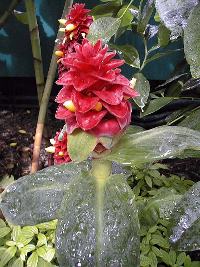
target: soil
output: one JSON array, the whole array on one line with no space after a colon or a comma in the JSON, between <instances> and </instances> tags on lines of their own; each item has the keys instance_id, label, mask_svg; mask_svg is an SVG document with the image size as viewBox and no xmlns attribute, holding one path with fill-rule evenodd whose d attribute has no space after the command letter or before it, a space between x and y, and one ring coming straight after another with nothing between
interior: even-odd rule
<instances>
[{"instance_id":1,"label":"soil","mask_svg":"<svg viewBox=\"0 0 200 267\"><path fill-rule=\"evenodd\" d=\"M25 175L29 174L31 165L31 160L33 148L34 138L37 121L38 109L32 109L30 110L19 110L15 111L9 110L0 110L0 180L5 175L13 175L15 179ZM49 138L53 137L60 126L54 117L53 113L49 112L48 117L48 136L42 139L42 144L40 158L40 169L48 166L51 162L51 156L46 153L45 147L49 146Z\"/></svg>"}]
</instances>

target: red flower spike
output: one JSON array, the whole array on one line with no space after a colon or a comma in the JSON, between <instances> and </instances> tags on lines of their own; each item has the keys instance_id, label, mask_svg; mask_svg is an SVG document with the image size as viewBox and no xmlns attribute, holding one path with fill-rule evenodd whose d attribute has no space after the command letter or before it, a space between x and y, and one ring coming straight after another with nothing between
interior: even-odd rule
<instances>
[{"instance_id":1,"label":"red flower spike","mask_svg":"<svg viewBox=\"0 0 200 267\"><path fill-rule=\"evenodd\" d=\"M73 53L66 55L61 61L64 66L69 71L62 73L62 74L57 83L64 86L57 98L57 100L60 104L55 117L65 120L68 134L72 133L75 128L80 128L97 136L97 137L106 136L112 137L123 132L130 122L131 120L131 105L127 100L128 98L138 96L138 94L135 90L131 88L129 80L120 73L121 71L118 67L122 65L125 61L114 59L115 53L110 53L107 46L102 47L101 41L98 41L94 46L85 38L81 44L77 44ZM65 100L73 102L75 113L64 108L63 105Z\"/></svg>"},{"instance_id":2,"label":"red flower spike","mask_svg":"<svg viewBox=\"0 0 200 267\"><path fill-rule=\"evenodd\" d=\"M54 158L54 163L56 164L60 164L68 162L72 161L71 160L67 151L67 135L68 134L64 133L61 141L58 139L60 134L60 132L57 132L55 137L54 138L55 143L54 145L55 149Z\"/></svg>"}]
</instances>

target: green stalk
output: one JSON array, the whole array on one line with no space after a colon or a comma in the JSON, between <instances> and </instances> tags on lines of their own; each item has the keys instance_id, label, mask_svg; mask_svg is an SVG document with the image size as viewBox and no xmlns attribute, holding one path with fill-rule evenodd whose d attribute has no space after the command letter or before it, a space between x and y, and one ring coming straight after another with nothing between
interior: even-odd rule
<instances>
[{"instance_id":1,"label":"green stalk","mask_svg":"<svg viewBox=\"0 0 200 267\"><path fill-rule=\"evenodd\" d=\"M35 9L34 0L25 0L26 10L27 15L28 19L29 29L31 41L34 66L36 82L38 99L39 105L41 104L41 101L44 89L44 76L42 59L40 41L38 26L37 21L36 13Z\"/></svg>"},{"instance_id":2,"label":"green stalk","mask_svg":"<svg viewBox=\"0 0 200 267\"><path fill-rule=\"evenodd\" d=\"M38 170L39 162L39 158L42 139L43 132L44 128L45 119L47 111L50 96L53 83L56 75L57 63L57 59L55 55L56 47L57 49L57 44L55 44L53 52L49 69L45 86L44 91L41 102L40 107L38 118L34 144L33 155L31 171L32 174ZM64 19L69 10L69 6L70 8L74 0L67 0L64 7L62 17ZM58 32L57 39L61 39L62 33Z\"/></svg>"},{"instance_id":3,"label":"green stalk","mask_svg":"<svg viewBox=\"0 0 200 267\"><path fill-rule=\"evenodd\" d=\"M96 184L96 265L97 267L101 267L101 265L102 259L101 261L103 246L103 240L104 220L104 196L105 186L109 176L110 176L112 167L110 161L95 159L92 163L92 174L95 178Z\"/></svg>"},{"instance_id":4,"label":"green stalk","mask_svg":"<svg viewBox=\"0 0 200 267\"><path fill-rule=\"evenodd\" d=\"M9 6L8 8L0 18L0 30L6 22L9 17L12 13L15 8L19 3L21 0L12 0L12 1Z\"/></svg>"}]
</instances>

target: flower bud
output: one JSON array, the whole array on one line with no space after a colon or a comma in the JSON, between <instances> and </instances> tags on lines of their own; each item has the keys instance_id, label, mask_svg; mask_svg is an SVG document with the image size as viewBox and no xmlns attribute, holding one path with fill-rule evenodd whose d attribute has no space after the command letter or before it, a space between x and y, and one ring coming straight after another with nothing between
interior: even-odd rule
<instances>
[{"instance_id":1,"label":"flower bud","mask_svg":"<svg viewBox=\"0 0 200 267\"><path fill-rule=\"evenodd\" d=\"M103 110L102 109L102 105L101 102L97 102L97 103L94 108L94 110L99 111Z\"/></svg>"},{"instance_id":2,"label":"flower bud","mask_svg":"<svg viewBox=\"0 0 200 267\"><path fill-rule=\"evenodd\" d=\"M68 21L64 19L60 19L58 20L61 25L65 25L67 22Z\"/></svg>"},{"instance_id":3,"label":"flower bud","mask_svg":"<svg viewBox=\"0 0 200 267\"><path fill-rule=\"evenodd\" d=\"M70 40L72 40L74 36L74 35L73 31L69 36Z\"/></svg>"},{"instance_id":4,"label":"flower bud","mask_svg":"<svg viewBox=\"0 0 200 267\"><path fill-rule=\"evenodd\" d=\"M73 100L67 100L69 101L65 101L63 104L63 106L67 109L72 112L75 112L76 110L76 109L72 101Z\"/></svg>"},{"instance_id":5,"label":"flower bud","mask_svg":"<svg viewBox=\"0 0 200 267\"><path fill-rule=\"evenodd\" d=\"M64 28L59 28L59 32L65 32L67 30Z\"/></svg>"},{"instance_id":6,"label":"flower bud","mask_svg":"<svg viewBox=\"0 0 200 267\"><path fill-rule=\"evenodd\" d=\"M50 138L50 143L51 145L55 145L56 142L54 138L52 138L51 140Z\"/></svg>"},{"instance_id":7,"label":"flower bud","mask_svg":"<svg viewBox=\"0 0 200 267\"><path fill-rule=\"evenodd\" d=\"M45 151L49 153L55 153L55 147L54 146L50 146L46 148L45 147Z\"/></svg>"},{"instance_id":8,"label":"flower bud","mask_svg":"<svg viewBox=\"0 0 200 267\"><path fill-rule=\"evenodd\" d=\"M63 57L64 55L65 54L61 51L55 51L55 55L59 57Z\"/></svg>"},{"instance_id":9,"label":"flower bud","mask_svg":"<svg viewBox=\"0 0 200 267\"><path fill-rule=\"evenodd\" d=\"M71 23L67 25L66 25L65 29L67 30L65 31L72 31L77 27L73 24Z\"/></svg>"}]
</instances>

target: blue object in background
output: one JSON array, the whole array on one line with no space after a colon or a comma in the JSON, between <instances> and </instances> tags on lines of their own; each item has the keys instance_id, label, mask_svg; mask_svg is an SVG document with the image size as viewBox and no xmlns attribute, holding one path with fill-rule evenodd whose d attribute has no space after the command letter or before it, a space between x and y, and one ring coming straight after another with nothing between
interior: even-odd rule
<instances>
[{"instance_id":1,"label":"blue object in background","mask_svg":"<svg viewBox=\"0 0 200 267\"><path fill-rule=\"evenodd\" d=\"M27 77L34 76L31 45L28 26L21 23L13 16L11 16L5 25L0 31L0 77L11 77L15 76L22 77ZM47 73L51 57L58 28L58 20L61 16L65 0L35 0L38 21L40 33L42 54L44 64L45 76ZM175 65L183 59L183 54L179 53L168 56L149 64L144 70L146 77L151 80L164 80L168 78L175 68ZM130 34L126 34L123 38L123 43L134 44L139 51L143 51L143 46L141 46L141 41ZM87 0L83 1L74 1L77 2L85 2L88 8L91 8L100 3L98 0ZM11 1L0 1L0 15L2 15L5 10L9 5ZM135 71L134 69L128 67L124 67L127 76L131 77ZM24 5L20 4L16 9L20 11L25 11ZM182 45L179 43L178 47Z\"/></svg>"}]
</instances>

